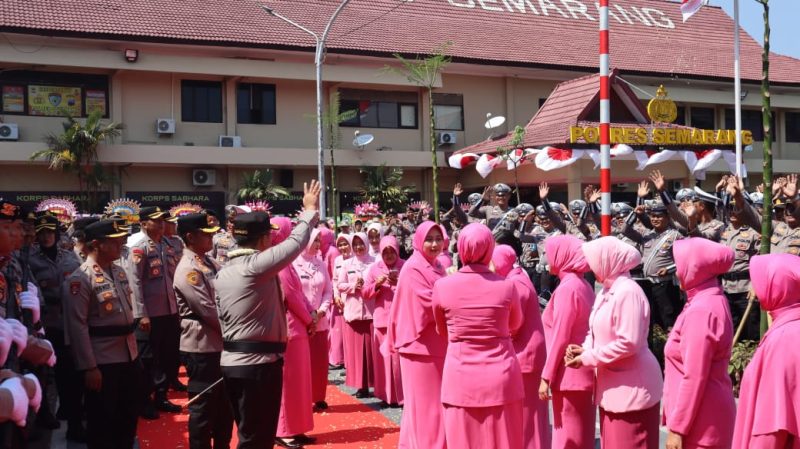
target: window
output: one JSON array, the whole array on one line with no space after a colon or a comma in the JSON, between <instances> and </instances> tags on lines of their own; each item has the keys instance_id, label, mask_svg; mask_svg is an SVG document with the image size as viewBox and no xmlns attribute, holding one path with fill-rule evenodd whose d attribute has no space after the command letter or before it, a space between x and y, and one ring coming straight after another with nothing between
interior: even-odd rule
<instances>
[{"instance_id":1,"label":"window","mask_svg":"<svg viewBox=\"0 0 800 449\"><path fill-rule=\"evenodd\" d=\"M181 117L183 122L195 122L218 123L222 123L222 83L212 81L182 80L181 85Z\"/></svg>"},{"instance_id":2,"label":"window","mask_svg":"<svg viewBox=\"0 0 800 449\"><path fill-rule=\"evenodd\" d=\"M276 124L276 96L275 85L267 84L258 84L240 83L237 88L237 122L241 124Z\"/></svg>"},{"instance_id":3,"label":"window","mask_svg":"<svg viewBox=\"0 0 800 449\"><path fill-rule=\"evenodd\" d=\"M785 112L785 118L786 140L788 142L800 142L800 112Z\"/></svg>"},{"instance_id":4,"label":"window","mask_svg":"<svg viewBox=\"0 0 800 449\"><path fill-rule=\"evenodd\" d=\"M677 106L677 116L674 122L673 123L680 125L686 125L686 107L684 106Z\"/></svg>"},{"instance_id":5,"label":"window","mask_svg":"<svg viewBox=\"0 0 800 449\"><path fill-rule=\"evenodd\" d=\"M68 114L74 117L84 117L95 111L99 111L103 117L108 117L108 97L109 85L107 76L88 74L7 70L9 71L0 71L0 113L14 115L47 116L56 117Z\"/></svg>"},{"instance_id":6,"label":"window","mask_svg":"<svg viewBox=\"0 0 800 449\"><path fill-rule=\"evenodd\" d=\"M433 104L436 129L439 130L464 131L463 104L463 96L459 94L433 94Z\"/></svg>"},{"instance_id":7,"label":"window","mask_svg":"<svg viewBox=\"0 0 800 449\"><path fill-rule=\"evenodd\" d=\"M714 108L695 107L691 107L690 116L691 121L690 126L701 129L715 129L715 112Z\"/></svg>"},{"instance_id":8,"label":"window","mask_svg":"<svg viewBox=\"0 0 800 449\"><path fill-rule=\"evenodd\" d=\"M343 122L340 126L353 127L385 128L404 129L416 129L418 125L417 119L418 113L417 94L409 92L395 92L391 93L375 91L342 89L340 93L341 102L340 111L357 110L358 114L350 120Z\"/></svg>"},{"instance_id":9,"label":"window","mask_svg":"<svg viewBox=\"0 0 800 449\"><path fill-rule=\"evenodd\" d=\"M741 112L741 122L742 130L748 130L752 132L753 140L759 142L764 140L762 112L759 110L753 110L743 109ZM725 129L735 129L735 113L734 109L725 109ZM773 142L776 138L776 127L775 129L776 114L773 113L771 128Z\"/></svg>"}]
</instances>

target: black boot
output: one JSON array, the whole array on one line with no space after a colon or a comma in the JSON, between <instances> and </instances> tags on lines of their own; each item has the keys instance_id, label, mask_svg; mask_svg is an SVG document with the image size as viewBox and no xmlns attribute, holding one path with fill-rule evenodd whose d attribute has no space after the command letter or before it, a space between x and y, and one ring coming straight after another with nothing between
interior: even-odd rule
<instances>
[{"instance_id":1,"label":"black boot","mask_svg":"<svg viewBox=\"0 0 800 449\"><path fill-rule=\"evenodd\" d=\"M83 424L80 420L75 420L68 423L68 428L66 434L66 439L73 442L80 443L86 443L87 441L86 429Z\"/></svg>"},{"instance_id":2,"label":"black boot","mask_svg":"<svg viewBox=\"0 0 800 449\"><path fill-rule=\"evenodd\" d=\"M157 392L155 396L155 408L158 410L170 413L177 413L181 412L182 408L178 405L171 402L167 399L166 392Z\"/></svg>"}]
</instances>

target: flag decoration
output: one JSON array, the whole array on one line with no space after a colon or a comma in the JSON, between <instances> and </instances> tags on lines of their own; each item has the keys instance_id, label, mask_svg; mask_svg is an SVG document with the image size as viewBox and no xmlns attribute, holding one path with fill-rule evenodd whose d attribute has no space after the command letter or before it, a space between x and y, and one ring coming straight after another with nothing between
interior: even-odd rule
<instances>
[{"instance_id":1,"label":"flag decoration","mask_svg":"<svg viewBox=\"0 0 800 449\"><path fill-rule=\"evenodd\" d=\"M584 150L577 150L557 148L548 146L539 151L536 155L535 159L535 163L538 168L544 171L549 171L565 167L573 163L584 155Z\"/></svg>"},{"instance_id":2,"label":"flag decoration","mask_svg":"<svg viewBox=\"0 0 800 449\"><path fill-rule=\"evenodd\" d=\"M502 164L504 158L494 155L484 154L481 155L476 164L476 169L482 178L486 178L496 167Z\"/></svg>"},{"instance_id":3,"label":"flag decoration","mask_svg":"<svg viewBox=\"0 0 800 449\"><path fill-rule=\"evenodd\" d=\"M682 0L680 8L683 17L683 21L686 22L690 18L704 6L708 4L708 0Z\"/></svg>"},{"instance_id":4,"label":"flag decoration","mask_svg":"<svg viewBox=\"0 0 800 449\"><path fill-rule=\"evenodd\" d=\"M474 153L463 153L461 154L455 154L451 155L448 159L449 167L457 169L461 169L472 164L477 162L480 156Z\"/></svg>"}]
</instances>

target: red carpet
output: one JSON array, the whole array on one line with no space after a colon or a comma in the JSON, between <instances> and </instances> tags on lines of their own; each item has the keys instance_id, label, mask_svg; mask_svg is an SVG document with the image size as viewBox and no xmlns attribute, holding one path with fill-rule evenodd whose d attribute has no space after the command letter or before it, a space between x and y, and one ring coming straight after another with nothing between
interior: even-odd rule
<instances>
[{"instance_id":1,"label":"red carpet","mask_svg":"<svg viewBox=\"0 0 800 449\"><path fill-rule=\"evenodd\" d=\"M308 435L318 438L317 443L306 447L335 448L397 448L399 433L399 427L380 413L368 407L349 395L344 393L334 386L328 385L327 400L329 407L325 412L314 414L314 429ZM162 413L159 420L152 421L140 420L138 430L140 448L165 449L188 449L188 411L180 414ZM185 394L170 392L170 399L177 404L183 405L187 400ZM231 448L236 448L237 438L235 428Z\"/></svg>"}]
</instances>

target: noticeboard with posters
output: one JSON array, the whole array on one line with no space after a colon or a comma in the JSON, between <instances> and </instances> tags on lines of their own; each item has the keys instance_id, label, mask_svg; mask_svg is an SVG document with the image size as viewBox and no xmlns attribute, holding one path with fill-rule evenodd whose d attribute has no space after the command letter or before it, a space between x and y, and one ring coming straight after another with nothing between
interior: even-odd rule
<instances>
[{"instance_id":1,"label":"noticeboard with posters","mask_svg":"<svg viewBox=\"0 0 800 449\"><path fill-rule=\"evenodd\" d=\"M56 86L28 85L28 114L35 116L62 116L69 114L75 117L80 117L82 114L82 89L78 87Z\"/></svg>"},{"instance_id":2,"label":"noticeboard with posters","mask_svg":"<svg viewBox=\"0 0 800 449\"><path fill-rule=\"evenodd\" d=\"M7 85L2 87L2 109L3 113L25 113L24 86L17 86Z\"/></svg>"}]
</instances>

